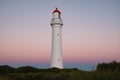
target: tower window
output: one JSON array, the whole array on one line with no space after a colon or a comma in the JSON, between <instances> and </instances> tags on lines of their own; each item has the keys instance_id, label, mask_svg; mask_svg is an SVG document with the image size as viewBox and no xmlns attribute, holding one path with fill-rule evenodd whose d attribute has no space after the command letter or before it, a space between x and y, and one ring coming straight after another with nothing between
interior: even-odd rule
<instances>
[{"instance_id":1,"label":"tower window","mask_svg":"<svg viewBox=\"0 0 120 80\"><path fill-rule=\"evenodd\" d=\"M59 33L57 33L57 36L59 36Z\"/></svg>"}]
</instances>

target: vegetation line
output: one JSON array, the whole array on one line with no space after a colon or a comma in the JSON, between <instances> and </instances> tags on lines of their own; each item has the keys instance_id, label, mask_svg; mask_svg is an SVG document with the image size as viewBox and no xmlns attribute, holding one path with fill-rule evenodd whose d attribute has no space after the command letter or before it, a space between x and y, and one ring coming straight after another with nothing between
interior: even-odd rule
<instances>
[{"instance_id":1,"label":"vegetation line","mask_svg":"<svg viewBox=\"0 0 120 80\"><path fill-rule=\"evenodd\" d=\"M97 65L97 69L93 71L83 71L76 68L68 69L59 69L55 68L47 69L40 69L30 66L25 66L17 68L14 68L10 66L6 65L1 65L0 68L0 80L120 80L120 62L112 61L114 62L106 63L100 63Z\"/></svg>"}]
</instances>

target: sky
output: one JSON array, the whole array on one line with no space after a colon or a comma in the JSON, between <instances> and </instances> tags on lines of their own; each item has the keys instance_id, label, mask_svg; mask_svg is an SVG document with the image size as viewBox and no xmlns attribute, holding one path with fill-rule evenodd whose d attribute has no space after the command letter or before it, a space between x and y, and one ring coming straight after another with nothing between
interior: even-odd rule
<instances>
[{"instance_id":1,"label":"sky","mask_svg":"<svg viewBox=\"0 0 120 80\"><path fill-rule=\"evenodd\" d=\"M50 67L51 57L51 42L52 30L50 24L50 22L52 18L52 13L57 6L60 11L61 11L61 15L64 25L63 23L62 32L62 43L64 68L77 68L85 70L90 70L95 69L97 64L99 63L106 62L110 62L114 60L120 62L120 0L0 0L0 65L5 65L5 64L13 66L19 66L30 65L41 68L48 68Z\"/></svg>"}]
</instances>

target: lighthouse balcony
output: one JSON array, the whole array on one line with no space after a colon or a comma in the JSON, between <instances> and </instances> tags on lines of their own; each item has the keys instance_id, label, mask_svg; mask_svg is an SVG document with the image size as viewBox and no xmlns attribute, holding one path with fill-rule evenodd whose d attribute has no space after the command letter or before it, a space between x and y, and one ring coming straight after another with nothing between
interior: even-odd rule
<instances>
[{"instance_id":1,"label":"lighthouse balcony","mask_svg":"<svg viewBox=\"0 0 120 80\"><path fill-rule=\"evenodd\" d=\"M52 19L51 24L51 26L55 25L59 25L63 26L63 23L61 19Z\"/></svg>"}]
</instances>

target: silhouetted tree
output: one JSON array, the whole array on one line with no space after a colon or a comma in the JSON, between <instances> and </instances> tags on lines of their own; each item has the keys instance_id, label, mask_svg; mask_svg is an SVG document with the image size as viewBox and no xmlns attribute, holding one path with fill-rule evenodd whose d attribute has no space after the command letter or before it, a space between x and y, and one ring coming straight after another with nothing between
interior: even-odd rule
<instances>
[{"instance_id":1,"label":"silhouetted tree","mask_svg":"<svg viewBox=\"0 0 120 80\"><path fill-rule=\"evenodd\" d=\"M120 62L112 61L114 62L106 63L99 63L97 66L97 70L95 71L111 71L109 72L114 71L120 71Z\"/></svg>"}]
</instances>

